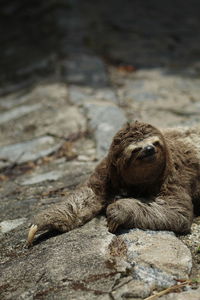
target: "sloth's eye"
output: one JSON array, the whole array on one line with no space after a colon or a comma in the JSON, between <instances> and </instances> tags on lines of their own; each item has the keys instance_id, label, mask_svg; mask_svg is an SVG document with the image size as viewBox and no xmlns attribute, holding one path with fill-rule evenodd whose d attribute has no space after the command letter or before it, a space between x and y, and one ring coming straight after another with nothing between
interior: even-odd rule
<instances>
[{"instance_id":1,"label":"sloth's eye","mask_svg":"<svg viewBox=\"0 0 200 300\"><path fill-rule=\"evenodd\" d=\"M160 144L160 142L158 141L156 141L154 142L153 143L154 146L159 146Z\"/></svg>"},{"instance_id":2,"label":"sloth's eye","mask_svg":"<svg viewBox=\"0 0 200 300\"><path fill-rule=\"evenodd\" d=\"M142 150L142 147L138 147L134 149L133 148L132 154L137 153Z\"/></svg>"}]
</instances>

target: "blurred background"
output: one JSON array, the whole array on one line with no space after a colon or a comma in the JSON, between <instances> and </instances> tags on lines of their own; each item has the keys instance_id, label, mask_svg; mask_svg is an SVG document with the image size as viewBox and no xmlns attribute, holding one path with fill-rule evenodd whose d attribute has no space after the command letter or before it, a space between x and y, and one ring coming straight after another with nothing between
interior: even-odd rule
<instances>
[{"instance_id":1,"label":"blurred background","mask_svg":"<svg viewBox=\"0 0 200 300\"><path fill-rule=\"evenodd\" d=\"M109 65L118 66L122 64L128 64L137 69L162 67L167 68L169 72L181 71L185 74L196 75L200 69L199 60L199 34L200 22L199 15L200 11L199 1L195 0L188 1L170 0L164 3L158 0L146 1L140 0L108 1L76 0L26 1L15 0L11 2L1 0L0 18L1 22L1 56L0 60L1 68L1 93L11 90L5 88L11 82L16 89L18 81L23 86L32 80L28 77L38 76L45 77L49 75L57 75L62 67L62 60L75 53L94 53L102 58Z\"/></svg>"},{"instance_id":2,"label":"blurred background","mask_svg":"<svg viewBox=\"0 0 200 300\"><path fill-rule=\"evenodd\" d=\"M176 125L176 116L178 123L190 123L195 120L199 121L197 114L199 110L198 97L199 93L200 55L200 5L198 0L185 1L177 0L170 0L165 3L157 0L148 1L138 0L110 1L74 0L29 1L17 0L10 2L1 0L0 20L1 24L0 42L1 46L0 67L0 95L5 95L28 88L33 88L37 83L52 82L61 82L67 85L71 84L88 87L111 87L117 97L118 104L129 108L126 112L129 119L139 118L152 121L159 125L159 118L163 118L163 109L165 110L164 114L169 120L166 125ZM156 110L156 115L152 115L145 106L147 102ZM74 98L83 98L82 92L72 91ZM107 96L102 96L102 101Z\"/></svg>"}]
</instances>

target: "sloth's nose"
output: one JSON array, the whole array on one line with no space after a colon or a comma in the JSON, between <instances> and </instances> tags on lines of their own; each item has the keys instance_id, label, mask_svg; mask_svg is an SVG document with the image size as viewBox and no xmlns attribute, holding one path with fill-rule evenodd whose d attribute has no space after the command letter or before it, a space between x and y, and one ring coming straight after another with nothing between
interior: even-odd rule
<instances>
[{"instance_id":1,"label":"sloth's nose","mask_svg":"<svg viewBox=\"0 0 200 300\"><path fill-rule=\"evenodd\" d=\"M155 153L155 147L152 145L148 145L144 147L144 151L147 155L151 155Z\"/></svg>"}]
</instances>

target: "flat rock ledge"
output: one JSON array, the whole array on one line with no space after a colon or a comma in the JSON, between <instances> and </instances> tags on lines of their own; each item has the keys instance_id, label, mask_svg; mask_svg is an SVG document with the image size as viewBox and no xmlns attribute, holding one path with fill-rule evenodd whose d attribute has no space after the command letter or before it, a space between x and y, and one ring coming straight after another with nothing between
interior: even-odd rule
<instances>
[{"instance_id":1,"label":"flat rock ledge","mask_svg":"<svg viewBox=\"0 0 200 300\"><path fill-rule=\"evenodd\" d=\"M122 232L117 236L108 232L105 217L101 216L83 226L68 233L58 235L42 234L37 238L33 247L29 249L24 248L26 224L20 225L16 228L2 235L7 237L2 239L2 246L4 250L1 267L1 283L0 287L3 299L116 299L143 299L151 294L155 290L160 290L176 284L176 279L188 279L192 266L192 258L189 250L172 232L146 231L136 229Z\"/></svg>"}]
</instances>

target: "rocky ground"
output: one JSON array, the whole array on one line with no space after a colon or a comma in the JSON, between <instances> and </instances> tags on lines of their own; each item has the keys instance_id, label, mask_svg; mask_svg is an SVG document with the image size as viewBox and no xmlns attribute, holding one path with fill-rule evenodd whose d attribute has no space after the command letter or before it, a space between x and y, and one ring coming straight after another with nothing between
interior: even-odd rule
<instances>
[{"instance_id":1,"label":"rocky ground","mask_svg":"<svg viewBox=\"0 0 200 300\"><path fill-rule=\"evenodd\" d=\"M168 295L160 296L161 300L178 299L200 299L199 279L200 275L200 255L198 249L200 242L200 218L195 218L191 234L178 237L170 232L141 231L137 229L121 232L116 236L108 232L103 214L82 227L61 235L54 233L40 235L31 249L24 248L30 218L39 211L62 199L91 173L98 161L105 155L113 135L125 122L137 119L149 122L159 127L178 126L191 126L200 122L200 41L199 37L200 25L199 13L200 5L194 0L186 5L181 1L169 1L164 5L159 1L120 1L96 2L91 0L81 1L32 1L20 1L1 1L1 30L0 119L0 251L1 255L0 274L0 287L1 299L113 299L144 299L157 292L178 284Z\"/></svg>"}]
</instances>

